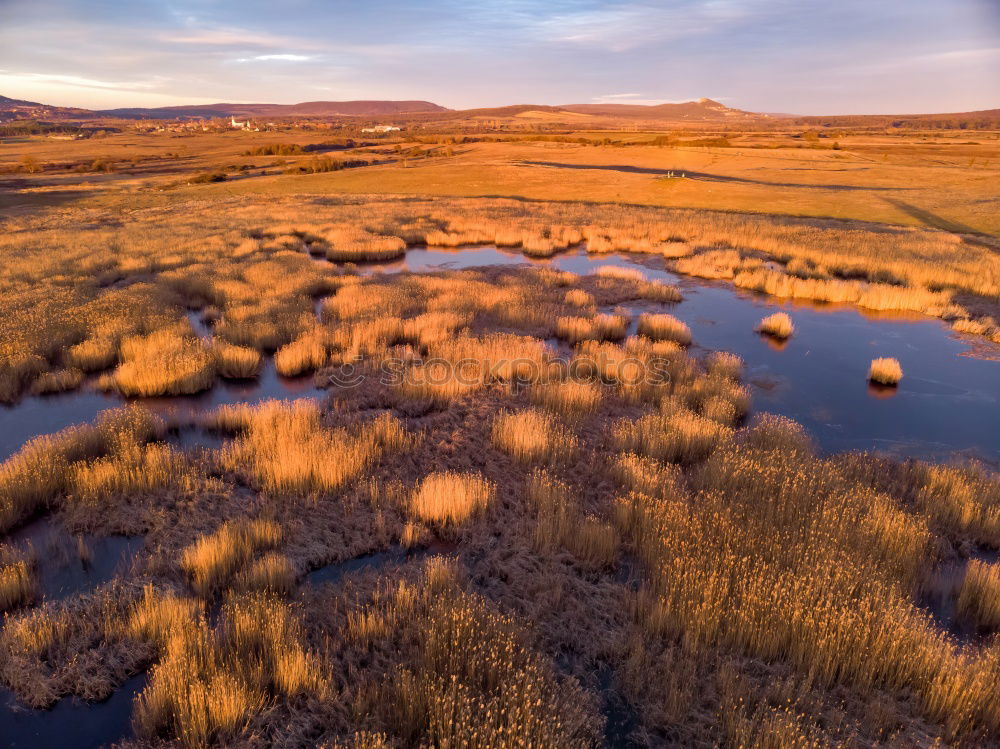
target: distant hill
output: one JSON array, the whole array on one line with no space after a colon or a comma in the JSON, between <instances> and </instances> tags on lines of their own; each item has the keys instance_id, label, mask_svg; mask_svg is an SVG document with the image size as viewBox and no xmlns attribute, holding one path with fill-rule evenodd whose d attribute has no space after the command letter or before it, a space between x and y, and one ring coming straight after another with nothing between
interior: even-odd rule
<instances>
[{"instance_id":1,"label":"distant hill","mask_svg":"<svg viewBox=\"0 0 1000 749\"><path fill-rule=\"evenodd\" d=\"M0 121L37 120L49 122L91 120L102 118L141 119L201 119L206 118L271 119L302 117L383 117L416 122L423 122L513 118L571 124L587 117L672 122L712 123L737 122L746 127L769 123L766 127L782 126L861 128L890 128L930 129L947 128L1000 129L1000 109L944 114L803 116L772 113L757 113L731 108L711 99L655 105L618 104L571 104L560 106L523 104L463 110L452 110L427 101L360 100L356 101L317 101L292 104L244 103L225 103L148 108L132 107L95 111L78 108L55 106L0 96Z\"/></svg>"},{"instance_id":2,"label":"distant hill","mask_svg":"<svg viewBox=\"0 0 1000 749\"><path fill-rule=\"evenodd\" d=\"M1000 127L1000 109L991 109L968 112L953 113L896 115L842 115L793 117L791 121L796 124L831 127L889 127L919 129L948 129L952 128L993 129Z\"/></svg>"},{"instance_id":3,"label":"distant hill","mask_svg":"<svg viewBox=\"0 0 1000 749\"><path fill-rule=\"evenodd\" d=\"M53 106L30 101L14 99L0 95L0 121L15 120L32 120L87 119L95 116L94 112L84 109Z\"/></svg>"},{"instance_id":4,"label":"distant hill","mask_svg":"<svg viewBox=\"0 0 1000 749\"><path fill-rule=\"evenodd\" d=\"M743 118L767 118L767 115L730 108L711 99L703 98L695 101L654 105L618 104L579 104L563 105L562 109L572 112L604 116L664 120L725 120Z\"/></svg>"},{"instance_id":5,"label":"distant hill","mask_svg":"<svg viewBox=\"0 0 1000 749\"><path fill-rule=\"evenodd\" d=\"M100 116L134 119L158 119L236 117L251 117L255 118L276 117L390 116L398 114L428 112L447 112L446 108L427 101L386 101L364 100L339 102L329 101L307 102L289 105L258 103L222 103L206 105L188 105L152 108L123 108L99 111Z\"/></svg>"}]
</instances>

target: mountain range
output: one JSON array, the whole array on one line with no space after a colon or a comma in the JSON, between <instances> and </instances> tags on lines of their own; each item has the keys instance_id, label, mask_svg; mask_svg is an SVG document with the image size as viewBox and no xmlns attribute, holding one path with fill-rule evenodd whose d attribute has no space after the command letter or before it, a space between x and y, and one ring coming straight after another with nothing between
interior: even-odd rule
<instances>
[{"instance_id":1,"label":"mountain range","mask_svg":"<svg viewBox=\"0 0 1000 749\"><path fill-rule=\"evenodd\" d=\"M759 113L731 108L707 98L687 102L652 105L610 103L570 104L558 106L525 104L462 110L453 110L428 101L416 100L398 101L386 100L316 101L293 104L245 103L224 103L147 108L133 107L99 110L55 106L0 96L0 121L23 119L54 121L75 121L101 119L150 119L163 120L228 118L251 119L359 117L417 120L441 120L518 118L557 121L575 121L586 118L608 118L641 120L707 122L748 122L766 120L789 120L797 124L847 127L863 124L905 125L926 126L930 123L963 120L976 126L1000 123L1000 109L962 113L906 115L837 115L825 117Z\"/></svg>"},{"instance_id":2,"label":"mountain range","mask_svg":"<svg viewBox=\"0 0 1000 749\"><path fill-rule=\"evenodd\" d=\"M541 116L549 118L561 115L583 115L654 119L670 119L715 120L766 116L729 108L711 99L651 106L623 104L572 104L557 106L527 104L464 110L452 110L427 101L390 101L380 100L303 102L298 104L230 103L173 106L152 108L130 107L102 110L59 107L0 96L0 118L63 119L83 119L106 118L137 119L255 118L322 117L386 117L406 115L438 116L444 119L487 117Z\"/></svg>"}]
</instances>

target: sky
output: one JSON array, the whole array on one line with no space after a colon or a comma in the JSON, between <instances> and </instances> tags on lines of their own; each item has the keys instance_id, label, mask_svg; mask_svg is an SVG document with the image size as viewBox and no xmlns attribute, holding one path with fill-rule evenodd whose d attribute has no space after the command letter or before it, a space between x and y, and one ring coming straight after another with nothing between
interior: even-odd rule
<instances>
[{"instance_id":1,"label":"sky","mask_svg":"<svg viewBox=\"0 0 1000 749\"><path fill-rule=\"evenodd\" d=\"M455 109L512 104L656 103L709 97L732 107L756 111L815 114L956 112L1000 107L1000 0L663 0L659 2L592 0L197 0L0 0L0 95L57 105L102 108L224 102L290 103L319 100L424 99Z\"/></svg>"}]
</instances>

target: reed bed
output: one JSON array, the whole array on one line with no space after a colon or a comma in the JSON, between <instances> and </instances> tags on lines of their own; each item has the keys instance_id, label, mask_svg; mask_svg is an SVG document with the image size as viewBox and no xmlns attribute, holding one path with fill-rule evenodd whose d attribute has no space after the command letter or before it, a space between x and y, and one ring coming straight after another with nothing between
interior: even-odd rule
<instances>
[{"instance_id":1,"label":"reed bed","mask_svg":"<svg viewBox=\"0 0 1000 749\"><path fill-rule=\"evenodd\" d=\"M435 746L448 744L510 748L520 745L582 747L597 744L602 722L593 703L575 679L559 677L550 660L538 653L517 621L494 611L485 599L462 590L455 570L445 562L429 562L418 584L403 584L391 589L355 618L354 636L362 647L383 649L390 643L399 666L375 698L384 724L407 744Z\"/></svg>"},{"instance_id":2,"label":"reed bed","mask_svg":"<svg viewBox=\"0 0 1000 749\"><path fill-rule=\"evenodd\" d=\"M411 496L409 506L412 513L421 520L444 526L459 525L476 513L487 507L495 495L495 486L477 474L464 474L452 472L438 472L426 476L415 489Z\"/></svg>"},{"instance_id":3,"label":"reed bed","mask_svg":"<svg viewBox=\"0 0 1000 749\"><path fill-rule=\"evenodd\" d=\"M327 259L337 262L382 261L398 258L405 254L406 244L401 238L373 233L361 227L348 225L332 227L322 232L322 238L327 244L325 251Z\"/></svg>"},{"instance_id":4,"label":"reed bed","mask_svg":"<svg viewBox=\"0 0 1000 749\"><path fill-rule=\"evenodd\" d=\"M217 372L221 377L229 379L252 379L258 375L262 360L260 353L254 349L243 346L239 346L216 340L212 347L215 358L215 367Z\"/></svg>"},{"instance_id":5,"label":"reed bed","mask_svg":"<svg viewBox=\"0 0 1000 749\"><path fill-rule=\"evenodd\" d=\"M103 338L94 338L83 341L68 348L66 352L66 363L71 367L76 368L84 372L93 372L105 370L113 366L118 359L118 346L114 340Z\"/></svg>"},{"instance_id":6,"label":"reed bed","mask_svg":"<svg viewBox=\"0 0 1000 749\"><path fill-rule=\"evenodd\" d=\"M571 380L552 382L543 382L535 384L531 389L529 393L531 399L534 403L566 416L580 416L594 411L602 399L602 391L600 387L592 382Z\"/></svg>"},{"instance_id":7,"label":"reed bed","mask_svg":"<svg viewBox=\"0 0 1000 749\"><path fill-rule=\"evenodd\" d=\"M0 549L0 613L10 611L31 601L35 595L36 585L33 568L30 559L15 559L11 553L4 549Z\"/></svg>"},{"instance_id":8,"label":"reed bed","mask_svg":"<svg viewBox=\"0 0 1000 749\"><path fill-rule=\"evenodd\" d=\"M74 368L67 368L41 373L31 384L31 393L38 395L52 394L74 390L83 382L84 374L81 370Z\"/></svg>"},{"instance_id":9,"label":"reed bed","mask_svg":"<svg viewBox=\"0 0 1000 749\"><path fill-rule=\"evenodd\" d=\"M203 616L187 602L147 589L144 600L138 605L128 625L132 636L149 640L161 650L160 661L152 668L149 683L136 700L133 722L137 735L146 739L166 738L188 748L232 741L248 724L255 714L278 699L288 699L298 695L324 696L329 689L320 673L318 657L304 648L301 625L289 606L267 594L256 594L230 598L223 604L217 628L210 627Z\"/></svg>"},{"instance_id":10,"label":"reed bed","mask_svg":"<svg viewBox=\"0 0 1000 749\"><path fill-rule=\"evenodd\" d=\"M229 469L245 474L255 485L274 491L296 494L337 490L364 470L388 450L399 450L407 445L407 437L402 424L392 416L384 415L351 428L329 429L322 426L318 406L313 401L302 400L292 402L266 401L256 406L223 406L208 418L206 425L241 433L221 451L220 460Z\"/></svg>"},{"instance_id":11,"label":"reed bed","mask_svg":"<svg viewBox=\"0 0 1000 749\"><path fill-rule=\"evenodd\" d=\"M781 340L791 337L794 332L794 325L789 314L782 312L778 312L762 319L757 325L756 330L761 333L772 337Z\"/></svg>"},{"instance_id":12,"label":"reed bed","mask_svg":"<svg viewBox=\"0 0 1000 749\"><path fill-rule=\"evenodd\" d=\"M531 462L564 460L573 455L578 446L578 439L549 413L533 409L526 409L521 411L502 413L494 420L492 430L492 441L495 446L522 461Z\"/></svg>"},{"instance_id":13,"label":"reed bed","mask_svg":"<svg viewBox=\"0 0 1000 749\"><path fill-rule=\"evenodd\" d=\"M613 430L614 440L619 449L638 453L647 457L671 462L692 463L705 458L731 436L731 430L725 426L682 407L672 407L668 409L648 414L635 421L622 421L617 423Z\"/></svg>"},{"instance_id":14,"label":"reed bed","mask_svg":"<svg viewBox=\"0 0 1000 749\"><path fill-rule=\"evenodd\" d=\"M122 341L120 350L122 362L107 380L107 384L126 395L133 396L183 395L196 393L209 388L213 384L215 373L215 359L209 349L198 339L185 336L173 330L162 330L147 336L127 338Z\"/></svg>"},{"instance_id":15,"label":"reed bed","mask_svg":"<svg viewBox=\"0 0 1000 749\"><path fill-rule=\"evenodd\" d=\"M901 380L903 375L902 368L898 360L894 358L883 357L872 360L869 370L868 377L870 381L882 385L894 386Z\"/></svg>"},{"instance_id":16,"label":"reed bed","mask_svg":"<svg viewBox=\"0 0 1000 749\"><path fill-rule=\"evenodd\" d=\"M6 532L31 516L57 501L68 488L71 468L76 463L97 457L119 445L126 446L146 440L155 428L153 420L134 409L124 409L117 412L112 411L100 418L97 424L71 427L55 434L39 437L30 441L19 451L0 465L0 532Z\"/></svg>"},{"instance_id":17,"label":"reed bed","mask_svg":"<svg viewBox=\"0 0 1000 749\"><path fill-rule=\"evenodd\" d=\"M556 319L556 335L569 343L574 344L584 340L600 340L616 341L625 338L629 319L623 315L599 314L591 317L564 316Z\"/></svg>"},{"instance_id":18,"label":"reed bed","mask_svg":"<svg viewBox=\"0 0 1000 749\"><path fill-rule=\"evenodd\" d=\"M969 618L981 627L993 630L1000 628L1000 566L973 559L969 561L956 605L958 614Z\"/></svg>"},{"instance_id":19,"label":"reed bed","mask_svg":"<svg viewBox=\"0 0 1000 749\"><path fill-rule=\"evenodd\" d=\"M322 368L328 361L329 351L328 336L324 330L319 328L307 331L291 342L283 346L277 350L274 357L275 367L279 374L288 377L293 377Z\"/></svg>"},{"instance_id":20,"label":"reed bed","mask_svg":"<svg viewBox=\"0 0 1000 749\"><path fill-rule=\"evenodd\" d=\"M564 300L566 303L575 307L584 308L594 307L596 303L593 295L581 289L571 289L565 293Z\"/></svg>"},{"instance_id":21,"label":"reed bed","mask_svg":"<svg viewBox=\"0 0 1000 749\"><path fill-rule=\"evenodd\" d=\"M641 335L657 341L670 341L685 346L690 345L692 338L690 329L685 323L668 314L642 314L639 319L637 332Z\"/></svg>"},{"instance_id":22,"label":"reed bed","mask_svg":"<svg viewBox=\"0 0 1000 749\"><path fill-rule=\"evenodd\" d=\"M155 442L156 424L122 415L33 442L0 467L0 532L55 509L54 522L121 524L130 507L151 507L129 526L148 536L142 558L125 584L24 609L20 558L3 559L16 601L0 633L0 681L33 705L50 704L64 694L103 699L129 674L155 662L134 714L137 741L195 746L251 743L357 745L593 746L603 740L594 664L609 664L608 703L623 695L635 710L632 740L654 744L777 746L912 744L992 745L1000 734L996 688L1000 650L988 640L960 647L917 603L938 560L1000 546L1000 482L993 471L975 464L938 466L863 455L817 457L804 430L785 419L763 418L741 428L749 402L737 359L720 355L697 362L672 340L579 341L568 380L541 342L560 317L594 318L598 306L645 297L668 303L674 294L631 275L580 279L549 271L462 271L378 280L322 264L325 226L364 226L362 241L498 242L548 254L580 233L592 251L641 251L751 288L937 314L973 332L992 329L955 302L973 293L997 299L1000 262L983 248L947 233L774 218L571 204L525 204L501 200L296 199L262 206L241 198L169 211L141 211L121 229L96 229L98 215L60 233L28 214L0 239L6 262L0 276L0 398L15 399L47 375L155 362L158 337L205 360L210 373L226 375L216 351L222 344L269 352L309 337L317 328L314 297L336 291L322 306L328 363L360 355L373 365L398 354L414 382L396 389L406 397L464 399L448 410L426 413L407 404L348 394L329 409L310 403L225 407L204 422L233 436L223 449L192 454ZM413 559L360 574L321 593L297 582L297 570L386 548L397 538L408 548L455 541L453 562L435 560L419 571ZM995 628L995 570L971 562L965 584L951 602L984 633ZM185 309L206 308L216 324L211 345L177 324ZM553 433L575 439L585 460L554 461L546 454ZM372 406L399 409L432 439L416 444L394 416L365 417ZM508 476L512 452L549 465L526 480ZM262 540L245 529L249 517L267 517L285 532ZM461 361L471 362L469 382L451 376ZM497 453L484 444L485 430L499 434ZM306 203L316 226L299 222ZM526 394L508 384L531 379Z\"/></svg>"},{"instance_id":23,"label":"reed bed","mask_svg":"<svg viewBox=\"0 0 1000 749\"><path fill-rule=\"evenodd\" d=\"M247 567L255 555L264 550L274 549L282 540L282 528L270 520L257 519L224 523L215 533L203 536L182 552L181 566L190 578L192 587L200 596L208 596L225 586L237 570L245 570L250 580L266 570L262 569L254 573Z\"/></svg>"}]
</instances>

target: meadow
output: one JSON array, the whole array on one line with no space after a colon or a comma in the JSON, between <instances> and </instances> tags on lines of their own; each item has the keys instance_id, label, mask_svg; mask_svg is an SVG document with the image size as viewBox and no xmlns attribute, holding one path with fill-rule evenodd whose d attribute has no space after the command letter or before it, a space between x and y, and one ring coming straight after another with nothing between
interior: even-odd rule
<instances>
[{"instance_id":1,"label":"meadow","mask_svg":"<svg viewBox=\"0 0 1000 749\"><path fill-rule=\"evenodd\" d=\"M104 701L137 673L145 675L120 740L124 746L754 746L1000 746L1000 612L1000 475L984 464L959 460L940 464L863 452L824 454L801 426L782 417L755 412L741 358L701 348L690 327L671 313L686 289L611 264L582 276L541 265L380 274L367 264L397 259L411 247L498 246L541 260L580 246L591 256L624 251L673 271L766 295L938 318L988 352L1000 339L1000 257L991 218L977 208L990 165L961 165L970 146L893 141L877 134L842 138L842 148L781 154L762 133L744 140L747 155L646 145L594 145L522 141L453 143L453 154L402 158L390 143L343 157L386 162L304 175L277 164L219 182L186 180L236 159L297 160L292 135L228 134L181 138L119 134L97 142L16 142L0 159L87 162L120 148L160 154L135 167L91 174L19 173L20 191L6 197L0 237L0 398L9 409L56 392L112 391L125 403L91 422L37 437L0 465L0 683L25 710L44 710L67 698ZM776 193L756 204L758 184L692 197L698 181L667 188L644 172L523 165L536 158L659 168L674 156L691 172L759 158L858 159L893 146L880 175L894 181L933 149L953 149L957 164L927 170L928 192L953 183L951 224L932 225L832 186L815 191L850 195L835 212ZM54 559L24 540L41 523L75 538L70 562L88 565L88 537L124 536L142 541L131 562L94 588L56 597L43 589ZM151 409L230 383L258 379L267 368L321 386L317 397L225 404L202 410ZM744 323L780 341L803 334L781 313ZM872 361L872 380L899 382L898 361ZM520 195L497 188L515 179Z\"/></svg>"}]
</instances>

